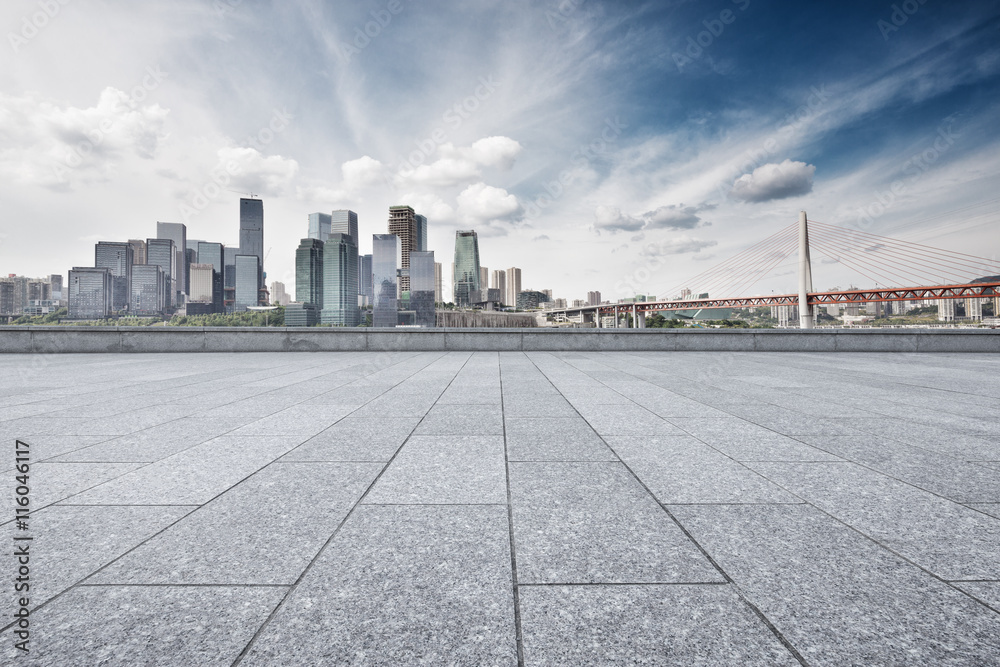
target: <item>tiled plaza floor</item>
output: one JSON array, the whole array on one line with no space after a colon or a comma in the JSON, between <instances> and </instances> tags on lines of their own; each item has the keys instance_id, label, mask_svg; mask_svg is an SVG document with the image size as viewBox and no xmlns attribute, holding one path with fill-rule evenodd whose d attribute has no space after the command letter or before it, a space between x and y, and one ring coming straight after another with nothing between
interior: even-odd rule
<instances>
[{"instance_id":1,"label":"tiled plaza floor","mask_svg":"<svg viewBox=\"0 0 1000 667\"><path fill-rule=\"evenodd\" d=\"M1 607L7 623L15 610L13 537L30 536L30 654L18 656L12 625L3 629L3 664L63 665L997 665L1000 653L1000 356L930 354L374 352L332 353L0 356L0 424L5 511ZM30 530L18 530L14 521L14 438L30 443Z\"/></svg>"}]
</instances>

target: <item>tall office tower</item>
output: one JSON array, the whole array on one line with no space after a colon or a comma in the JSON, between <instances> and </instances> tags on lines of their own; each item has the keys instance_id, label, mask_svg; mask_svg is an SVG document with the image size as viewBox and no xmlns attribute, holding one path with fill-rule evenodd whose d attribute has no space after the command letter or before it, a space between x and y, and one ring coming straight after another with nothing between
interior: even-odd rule
<instances>
[{"instance_id":1,"label":"tall office tower","mask_svg":"<svg viewBox=\"0 0 1000 667\"><path fill-rule=\"evenodd\" d=\"M145 241L138 239L131 239L127 242L133 247L133 264L139 265L143 265L147 263L146 258L146 245Z\"/></svg>"},{"instance_id":2,"label":"tall office tower","mask_svg":"<svg viewBox=\"0 0 1000 667\"><path fill-rule=\"evenodd\" d=\"M124 242L98 242L95 247L95 268L107 268L111 271L113 278L112 310L116 312L127 311L131 298L131 284L134 250L131 244Z\"/></svg>"},{"instance_id":3,"label":"tall office tower","mask_svg":"<svg viewBox=\"0 0 1000 667\"><path fill-rule=\"evenodd\" d=\"M373 238L372 272L373 276L373 316L372 327L394 327L398 324L397 301L397 272L401 250L401 242L398 236L391 234L375 234Z\"/></svg>"},{"instance_id":4,"label":"tall office tower","mask_svg":"<svg viewBox=\"0 0 1000 667\"><path fill-rule=\"evenodd\" d=\"M157 238L155 239L147 239L146 243L147 251L147 265L158 265L163 270L167 288L167 293L165 299L165 307L172 307L175 303L175 296L178 291L176 281L178 256L174 242L170 239Z\"/></svg>"},{"instance_id":5,"label":"tall office tower","mask_svg":"<svg viewBox=\"0 0 1000 667\"><path fill-rule=\"evenodd\" d=\"M210 304L214 303L214 277L215 273L212 264L204 263L195 263L190 266L189 274L190 280L188 298L188 302L195 302L205 304Z\"/></svg>"},{"instance_id":6,"label":"tall office tower","mask_svg":"<svg viewBox=\"0 0 1000 667\"><path fill-rule=\"evenodd\" d=\"M51 299L55 301L64 301L63 286L63 276L60 274L51 274L49 280L51 287Z\"/></svg>"},{"instance_id":7,"label":"tall office tower","mask_svg":"<svg viewBox=\"0 0 1000 667\"><path fill-rule=\"evenodd\" d=\"M324 283L323 269L324 255L324 242L314 238L306 238L301 240L296 252L296 263L295 302L315 305L318 310L322 310L324 303L323 295Z\"/></svg>"},{"instance_id":8,"label":"tall office tower","mask_svg":"<svg viewBox=\"0 0 1000 667\"><path fill-rule=\"evenodd\" d=\"M235 263L235 258L239 252L239 248L232 246L224 246L223 293L224 312L229 313L233 312L235 297L236 272Z\"/></svg>"},{"instance_id":9,"label":"tall office tower","mask_svg":"<svg viewBox=\"0 0 1000 667\"><path fill-rule=\"evenodd\" d=\"M388 233L395 235L400 239L400 263L399 292L408 292L410 288L409 275L409 258L411 250L415 250L416 240L416 214L410 206L391 206L389 210Z\"/></svg>"},{"instance_id":10,"label":"tall office tower","mask_svg":"<svg viewBox=\"0 0 1000 667\"><path fill-rule=\"evenodd\" d=\"M435 274L435 303L443 303L442 264L439 262L435 262L434 270Z\"/></svg>"},{"instance_id":11,"label":"tall office tower","mask_svg":"<svg viewBox=\"0 0 1000 667\"><path fill-rule=\"evenodd\" d=\"M492 279L491 288L499 290L499 296L497 300L504 303L504 305L512 305L505 301L507 296L506 289L506 272L503 270L494 270L492 273Z\"/></svg>"},{"instance_id":12,"label":"tall office tower","mask_svg":"<svg viewBox=\"0 0 1000 667\"><path fill-rule=\"evenodd\" d=\"M357 247L350 236L346 234L331 232L323 248L323 306L320 316L321 323L336 326L358 327L360 316L358 305L358 258Z\"/></svg>"},{"instance_id":13,"label":"tall office tower","mask_svg":"<svg viewBox=\"0 0 1000 667\"><path fill-rule=\"evenodd\" d=\"M264 217L262 200L240 198L240 222L239 255L255 255L258 259L258 290L264 286L263 278L264 244L263 235ZM256 299L254 304L248 305L256 305Z\"/></svg>"},{"instance_id":14,"label":"tall office tower","mask_svg":"<svg viewBox=\"0 0 1000 667\"><path fill-rule=\"evenodd\" d=\"M281 306L286 306L292 301L286 291L286 287L284 283L279 281L272 281L270 289L272 303Z\"/></svg>"},{"instance_id":15,"label":"tall office tower","mask_svg":"<svg viewBox=\"0 0 1000 667\"><path fill-rule=\"evenodd\" d=\"M235 260L235 267L236 279L234 301L234 312L245 312L249 306L258 306L259 296L260 263L257 255L248 255L238 254Z\"/></svg>"},{"instance_id":16,"label":"tall office tower","mask_svg":"<svg viewBox=\"0 0 1000 667\"><path fill-rule=\"evenodd\" d=\"M331 232L331 215L317 212L308 215L308 231L307 238L316 239L325 242Z\"/></svg>"},{"instance_id":17,"label":"tall office tower","mask_svg":"<svg viewBox=\"0 0 1000 667\"><path fill-rule=\"evenodd\" d=\"M423 252L416 251L411 253L410 279L410 309L415 311L415 324L422 327L436 327L435 302L435 270L434 251Z\"/></svg>"},{"instance_id":18,"label":"tall office tower","mask_svg":"<svg viewBox=\"0 0 1000 667\"><path fill-rule=\"evenodd\" d=\"M599 305L601 302L601 295L600 291L589 291L587 294L587 305L592 306Z\"/></svg>"},{"instance_id":19,"label":"tall office tower","mask_svg":"<svg viewBox=\"0 0 1000 667\"><path fill-rule=\"evenodd\" d=\"M133 270L131 290L130 313L135 316L144 317L161 315L165 309L166 287L166 281L164 272L158 265L134 265Z\"/></svg>"},{"instance_id":20,"label":"tall office tower","mask_svg":"<svg viewBox=\"0 0 1000 667\"><path fill-rule=\"evenodd\" d=\"M504 301L506 305L514 307L517 303L517 296L521 291L521 268L512 267L506 270L506 286L507 292Z\"/></svg>"},{"instance_id":21,"label":"tall office tower","mask_svg":"<svg viewBox=\"0 0 1000 667\"><path fill-rule=\"evenodd\" d=\"M199 263L211 265L213 270L213 312L219 313L224 312L224 282L225 260L225 249L222 243L199 241L197 248Z\"/></svg>"},{"instance_id":22,"label":"tall office tower","mask_svg":"<svg viewBox=\"0 0 1000 667\"><path fill-rule=\"evenodd\" d=\"M464 231L460 230L456 232L455 253L454 302L457 306L468 306L480 300L481 282L479 253L477 232L470 230Z\"/></svg>"},{"instance_id":23,"label":"tall office tower","mask_svg":"<svg viewBox=\"0 0 1000 667\"><path fill-rule=\"evenodd\" d=\"M178 255L176 262L176 272L170 276L175 283L174 289L179 293L187 293L187 258L186 225L179 223L157 222L157 239L170 239L174 242L175 250ZM181 299L177 298L174 303L180 303Z\"/></svg>"},{"instance_id":24,"label":"tall office tower","mask_svg":"<svg viewBox=\"0 0 1000 667\"><path fill-rule=\"evenodd\" d=\"M359 257L359 295L363 297L363 301L364 305L371 305L373 297L372 262L372 254L367 254Z\"/></svg>"},{"instance_id":25,"label":"tall office tower","mask_svg":"<svg viewBox=\"0 0 1000 667\"><path fill-rule=\"evenodd\" d=\"M427 231L427 220L426 216L415 214L415 219L416 231L415 235L416 239L414 250L422 252L428 251Z\"/></svg>"},{"instance_id":26,"label":"tall office tower","mask_svg":"<svg viewBox=\"0 0 1000 667\"><path fill-rule=\"evenodd\" d=\"M112 307L113 289L113 276L111 270L107 268L89 267L74 267L69 273L69 318L74 319L103 319L109 317Z\"/></svg>"},{"instance_id":27,"label":"tall office tower","mask_svg":"<svg viewBox=\"0 0 1000 667\"><path fill-rule=\"evenodd\" d=\"M486 300L486 292L489 287L489 268L482 266L480 268L480 286L481 292L479 300Z\"/></svg>"},{"instance_id":28,"label":"tall office tower","mask_svg":"<svg viewBox=\"0 0 1000 667\"><path fill-rule=\"evenodd\" d=\"M358 226L358 217L356 212L349 210L334 210L331 215L331 219L330 234L338 233L346 235L350 237L353 244L358 247L359 243Z\"/></svg>"},{"instance_id":29,"label":"tall office tower","mask_svg":"<svg viewBox=\"0 0 1000 667\"><path fill-rule=\"evenodd\" d=\"M11 316L15 314L15 285L13 281L5 278L0 278L0 315L5 316Z\"/></svg>"}]
</instances>

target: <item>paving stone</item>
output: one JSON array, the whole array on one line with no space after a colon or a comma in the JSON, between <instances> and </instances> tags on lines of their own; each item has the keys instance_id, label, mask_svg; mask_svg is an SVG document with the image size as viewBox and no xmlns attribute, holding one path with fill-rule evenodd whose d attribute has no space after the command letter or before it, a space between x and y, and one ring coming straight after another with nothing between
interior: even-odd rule
<instances>
[{"instance_id":1,"label":"paving stone","mask_svg":"<svg viewBox=\"0 0 1000 667\"><path fill-rule=\"evenodd\" d=\"M31 503L34 508L38 509L72 497L91 488L140 468L144 464L138 463L70 463L53 461L44 461L30 466L30 483Z\"/></svg>"},{"instance_id":2,"label":"paving stone","mask_svg":"<svg viewBox=\"0 0 1000 667\"><path fill-rule=\"evenodd\" d=\"M667 420L712 447L737 460L744 461L835 461L840 459L835 455L800 441L814 436L802 436L798 439L787 436L739 418L728 416L724 418L704 418L699 416L694 418L686 417L681 418L671 417Z\"/></svg>"},{"instance_id":3,"label":"paving stone","mask_svg":"<svg viewBox=\"0 0 1000 667\"><path fill-rule=\"evenodd\" d=\"M286 592L282 587L156 587L82 586L74 589L32 615L30 654L19 654L10 641L4 643L4 655L10 664L50 667L57 665L101 665L107 667L141 665L171 667L181 664L230 666Z\"/></svg>"},{"instance_id":4,"label":"paving stone","mask_svg":"<svg viewBox=\"0 0 1000 667\"><path fill-rule=\"evenodd\" d=\"M597 586L523 586L519 589L525 665L559 664L602 667L610 665L791 665L800 664L743 600L727 585L664 585L626 586L601 585Z\"/></svg>"},{"instance_id":5,"label":"paving stone","mask_svg":"<svg viewBox=\"0 0 1000 667\"><path fill-rule=\"evenodd\" d=\"M671 510L747 597L801 654L809 665L880 664L972 665L995 663L1000 651L1000 616L809 505L674 506Z\"/></svg>"},{"instance_id":6,"label":"paving stone","mask_svg":"<svg viewBox=\"0 0 1000 667\"><path fill-rule=\"evenodd\" d=\"M503 435L503 421L500 406L472 405L438 405L430 410L415 430L415 435Z\"/></svg>"},{"instance_id":7,"label":"paving stone","mask_svg":"<svg viewBox=\"0 0 1000 667\"><path fill-rule=\"evenodd\" d=\"M664 436L669 435L685 435L684 431L642 407L634 404L616 405L612 408L602 404L577 402L572 402L582 417L588 421L596 432L603 436L624 435Z\"/></svg>"},{"instance_id":8,"label":"paving stone","mask_svg":"<svg viewBox=\"0 0 1000 667\"><path fill-rule=\"evenodd\" d=\"M308 440L285 455L282 460L321 461L388 461L413 431L420 419L415 417L374 419L350 416L345 418Z\"/></svg>"},{"instance_id":9,"label":"paving stone","mask_svg":"<svg viewBox=\"0 0 1000 667\"><path fill-rule=\"evenodd\" d=\"M103 571L89 583L124 584L293 584L378 474L382 466L372 463L279 463L270 465L221 495Z\"/></svg>"},{"instance_id":10,"label":"paving stone","mask_svg":"<svg viewBox=\"0 0 1000 667\"><path fill-rule=\"evenodd\" d=\"M584 419L577 417L568 418L505 418L508 457L509 461L617 461L618 459Z\"/></svg>"},{"instance_id":11,"label":"paving stone","mask_svg":"<svg viewBox=\"0 0 1000 667\"><path fill-rule=\"evenodd\" d=\"M656 502L620 463L513 463L509 464L515 542L520 583L598 583L707 582L721 581L722 577Z\"/></svg>"},{"instance_id":12,"label":"paving stone","mask_svg":"<svg viewBox=\"0 0 1000 667\"><path fill-rule=\"evenodd\" d=\"M357 509L253 645L242 665L336 664L341 665L402 664L517 665L507 511L504 507L406 506L365 506Z\"/></svg>"},{"instance_id":13,"label":"paving stone","mask_svg":"<svg viewBox=\"0 0 1000 667\"><path fill-rule=\"evenodd\" d=\"M1000 614L1000 581L983 581L981 582L955 582L954 585L988 606Z\"/></svg>"}]
</instances>

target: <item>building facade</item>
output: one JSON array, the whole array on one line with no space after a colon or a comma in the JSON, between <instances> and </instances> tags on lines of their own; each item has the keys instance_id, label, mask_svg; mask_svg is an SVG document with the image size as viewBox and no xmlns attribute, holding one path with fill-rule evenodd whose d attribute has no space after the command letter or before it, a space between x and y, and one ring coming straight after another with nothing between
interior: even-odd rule
<instances>
[{"instance_id":1,"label":"building facade","mask_svg":"<svg viewBox=\"0 0 1000 667\"><path fill-rule=\"evenodd\" d=\"M264 257L264 216L262 200L254 198L240 198L240 207L239 254L245 256L252 255L257 257L258 274L257 287L258 291L264 287L263 267ZM257 305L257 297L255 297L254 303L248 305ZM245 259L243 264L248 265Z\"/></svg>"},{"instance_id":2,"label":"building facade","mask_svg":"<svg viewBox=\"0 0 1000 667\"><path fill-rule=\"evenodd\" d=\"M331 215L317 212L308 215L308 231L307 238L314 239L324 242L326 241L331 231Z\"/></svg>"},{"instance_id":3,"label":"building facade","mask_svg":"<svg viewBox=\"0 0 1000 667\"><path fill-rule=\"evenodd\" d=\"M176 280L178 256L174 242L170 239L147 239L146 243L147 253L147 265L157 265L163 270L167 290L165 307L170 309L175 303L175 298L178 290Z\"/></svg>"},{"instance_id":4,"label":"building facade","mask_svg":"<svg viewBox=\"0 0 1000 667\"><path fill-rule=\"evenodd\" d=\"M258 306L260 269L259 258L255 255L246 255L240 254L235 257L235 273L234 312L245 312L249 306Z\"/></svg>"},{"instance_id":5,"label":"building facade","mask_svg":"<svg viewBox=\"0 0 1000 667\"><path fill-rule=\"evenodd\" d=\"M131 239L127 242L133 247L133 264L146 264L146 242L140 239Z\"/></svg>"},{"instance_id":6,"label":"building facade","mask_svg":"<svg viewBox=\"0 0 1000 667\"><path fill-rule=\"evenodd\" d=\"M409 307L415 314L415 325L429 328L435 326L435 268L434 253L430 251L411 252L410 278L411 282Z\"/></svg>"},{"instance_id":7,"label":"building facade","mask_svg":"<svg viewBox=\"0 0 1000 667\"><path fill-rule=\"evenodd\" d=\"M499 290L499 296L497 300L505 305L510 306L514 305L506 301L507 294L506 285L506 271L502 270L496 270L492 272L492 278L491 289L495 289Z\"/></svg>"},{"instance_id":8,"label":"building facade","mask_svg":"<svg viewBox=\"0 0 1000 667\"><path fill-rule=\"evenodd\" d=\"M427 219L425 215L415 214L416 236L415 251L425 252L429 250L427 236Z\"/></svg>"},{"instance_id":9,"label":"building facade","mask_svg":"<svg viewBox=\"0 0 1000 667\"><path fill-rule=\"evenodd\" d=\"M295 302L313 304L319 309L323 309L323 260L324 242L314 238L307 238L301 240L296 252L296 269Z\"/></svg>"},{"instance_id":10,"label":"building facade","mask_svg":"<svg viewBox=\"0 0 1000 667\"><path fill-rule=\"evenodd\" d=\"M167 282L163 270L155 264L133 265L131 289L130 314L134 316L143 317L159 316L164 312L166 305Z\"/></svg>"},{"instance_id":11,"label":"building facade","mask_svg":"<svg viewBox=\"0 0 1000 667\"><path fill-rule=\"evenodd\" d=\"M110 269L93 267L74 267L69 273L69 299L68 314L70 319L106 319L112 311L112 303L114 286L112 280L113 276Z\"/></svg>"},{"instance_id":12,"label":"building facade","mask_svg":"<svg viewBox=\"0 0 1000 667\"><path fill-rule=\"evenodd\" d=\"M286 306L292 301L286 290L286 287L284 283L279 281L273 281L271 284L270 291L272 303L281 306Z\"/></svg>"},{"instance_id":13,"label":"building facade","mask_svg":"<svg viewBox=\"0 0 1000 667\"><path fill-rule=\"evenodd\" d=\"M372 254L367 254L359 257L359 294L362 298L363 305L372 305L373 295L372 262Z\"/></svg>"},{"instance_id":14,"label":"building facade","mask_svg":"<svg viewBox=\"0 0 1000 667\"><path fill-rule=\"evenodd\" d=\"M170 275L174 283L174 288L177 293L173 298L173 302L179 304L182 300L180 293L187 294L187 279L188 269L186 247L187 249L186 226L182 223L158 222L157 221L157 239L171 239L174 244L174 249L177 254L175 261L176 270Z\"/></svg>"},{"instance_id":15,"label":"building facade","mask_svg":"<svg viewBox=\"0 0 1000 667\"><path fill-rule=\"evenodd\" d=\"M128 242L100 242L95 245L95 267L109 269L112 274L113 293L112 298L112 312L123 312L129 309L131 298L131 287L134 253L134 247Z\"/></svg>"},{"instance_id":16,"label":"building facade","mask_svg":"<svg viewBox=\"0 0 1000 667\"><path fill-rule=\"evenodd\" d=\"M517 302L517 296L521 291L521 268L511 267L506 270L506 296L503 302L509 306L516 306Z\"/></svg>"},{"instance_id":17,"label":"building facade","mask_svg":"<svg viewBox=\"0 0 1000 667\"><path fill-rule=\"evenodd\" d=\"M205 304L214 304L214 278L215 272L212 264L204 263L195 263L190 266L189 273L190 280L188 298L188 302L195 302Z\"/></svg>"},{"instance_id":18,"label":"building facade","mask_svg":"<svg viewBox=\"0 0 1000 667\"><path fill-rule=\"evenodd\" d=\"M373 274L372 327L394 327L398 324L397 303L397 274L400 252L400 238L393 234L375 234L373 238L372 272Z\"/></svg>"},{"instance_id":19,"label":"building facade","mask_svg":"<svg viewBox=\"0 0 1000 667\"><path fill-rule=\"evenodd\" d=\"M478 237L475 231L471 230L463 231L456 231L455 250L454 303L458 306L468 306L480 300L479 293L482 287L480 280L480 265L478 241Z\"/></svg>"},{"instance_id":20,"label":"building facade","mask_svg":"<svg viewBox=\"0 0 1000 667\"><path fill-rule=\"evenodd\" d=\"M349 210L334 210L330 217L331 221L330 234L340 233L350 237L351 241L357 249L359 245L358 217L356 212Z\"/></svg>"},{"instance_id":21,"label":"building facade","mask_svg":"<svg viewBox=\"0 0 1000 667\"><path fill-rule=\"evenodd\" d=\"M442 263L436 261L434 269L435 273L435 303L443 303Z\"/></svg>"},{"instance_id":22,"label":"building facade","mask_svg":"<svg viewBox=\"0 0 1000 667\"><path fill-rule=\"evenodd\" d=\"M409 276L410 260L410 252L415 249L417 240L416 215L412 207L405 206L391 206L389 210L388 233L399 237L400 259L399 292L408 292L410 288Z\"/></svg>"},{"instance_id":23,"label":"building facade","mask_svg":"<svg viewBox=\"0 0 1000 667\"><path fill-rule=\"evenodd\" d=\"M346 234L331 232L323 248L323 305L320 315L321 323L336 326L355 327L360 323L360 312L358 306L358 257L357 248L350 236Z\"/></svg>"}]
</instances>

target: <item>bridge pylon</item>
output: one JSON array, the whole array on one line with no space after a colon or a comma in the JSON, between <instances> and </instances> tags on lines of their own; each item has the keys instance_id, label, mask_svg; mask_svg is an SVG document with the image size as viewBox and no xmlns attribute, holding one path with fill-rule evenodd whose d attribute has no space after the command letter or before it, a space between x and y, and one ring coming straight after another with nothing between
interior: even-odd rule
<instances>
[{"instance_id":1,"label":"bridge pylon","mask_svg":"<svg viewBox=\"0 0 1000 667\"><path fill-rule=\"evenodd\" d=\"M799 263L798 298L800 329L809 329L813 328L815 321L813 309L808 303L808 294L813 291L808 230L807 215L805 211L801 211L799 218Z\"/></svg>"}]
</instances>

